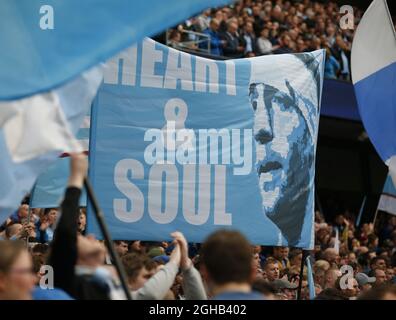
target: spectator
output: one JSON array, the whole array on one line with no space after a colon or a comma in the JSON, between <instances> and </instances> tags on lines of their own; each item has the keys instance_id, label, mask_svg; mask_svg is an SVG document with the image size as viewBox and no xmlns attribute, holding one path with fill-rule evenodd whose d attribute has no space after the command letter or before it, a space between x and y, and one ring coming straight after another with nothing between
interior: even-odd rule
<instances>
[{"instance_id":1,"label":"spectator","mask_svg":"<svg viewBox=\"0 0 396 320\"><path fill-rule=\"evenodd\" d=\"M86 209L81 207L80 212L78 219L78 233L82 234L80 235L85 235L86 225Z\"/></svg>"},{"instance_id":2,"label":"spectator","mask_svg":"<svg viewBox=\"0 0 396 320\"><path fill-rule=\"evenodd\" d=\"M326 48L326 53L325 72L325 77L328 79L337 79L337 75L340 69L340 63L333 57L329 48Z\"/></svg>"},{"instance_id":3,"label":"spectator","mask_svg":"<svg viewBox=\"0 0 396 320\"><path fill-rule=\"evenodd\" d=\"M38 242L42 243L46 243L52 241L56 222L58 213L56 208L46 208L41 214L38 221L37 221L35 225L36 227L36 237Z\"/></svg>"},{"instance_id":4,"label":"spectator","mask_svg":"<svg viewBox=\"0 0 396 320\"><path fill-rule=\"evenodd\" d=\"M373 288L373 289L363 293L358 299L359 300L396 300L396 285L392 284L383 284Z\"/></svg>"},{"instance_id":5,"label":"spectator","mask_svg":"<svg viewBox=\"0 0 396 320\"><path fill-rule=\"evenodd\" d=\"M324 285L324 289L331 288L335 288L337 279L342 276L340 270L336 269L328 269L325 274Z\"/></svg>"},{"instance_id":6,"label":"spectator","mask_svg":"<svg viewBox=\"0 0 396 320\"><path fill-rule=\"evenodd\" d=\"M35 280L31 258L23 242L17 241L9 242L11 241L0 241L0 300L28 300L32 299L32 293L35 284Z\"/></svg>"},{"instance_id":7,"label":"spectator","mask_svg":"<svg viewBox=\"0 0 396 320\"><path fill-rule=\"evenodd\" d=\"M118 255L121 257L127 254L128 252L128 243L124 241L116 241L118 240L114 241L114 247Z\"/></svg>"},{"instance_id":8,"label":"spectator","mask_svg":"<svg viewBox=\"0 0 396 320\"><path fill-rule=\"evenodd\" d=\"M222 34L222 38L225 42L225 44L223 48L224 55L231 58L238 58L242 57L245 48L241 45L239 35L237 31L238 30L238 26L236 22L230 21L227 24L227 31Z\"/></svg>"},{"instance_id":9,"label":"spectator","mask_svg":"<svg viewBox=\"0 0 396 320\"><path fill-rule=\"evenodd\" d=\"M260 36L257 40L256 47L257 50L256 50L259 55L264 55L272 53L273 49L273 46L269 39L269 29L265 28L260 32Z\"/></svg>"},{"instance_id":10,"label":"spectator","mask_svg":"<svg viewBox=\"0 0 396 320\"><path fill-rule=\"evenodd\" d=\"M370 277L363 273L358 273L354 276L357 281L361 292L365 292L371 289L372 288L372 284L375 283L376 279L375 277Z\"/></svg>"},{"instance_id":11,"label":"spectator","mask_svg":"<svg viewBox=\"0 0 396 320\"><path fill-rule=\"evenodd\" d=\"M376 286L380 285L386 282L386 276L385 272L381 269L374 269L373 272L374 276L376 280L374 284Z\"/></svg>"},{"instance_id":12,"label":"spectator","mask_svg":"<svg viewBox=\"0 0 396 320\"><path fill-rule=\"evenodd\" d=\"M290 267L290 263L288 259L289 252L289 248L287 247L274 247L273 250L273 256L275 260L277 260L279 268L280 272L281 271L286 268L288 268Z\"/></svg>"},{"instance_id":13,"label":"spectator","mask_svg":"<svg viewBox=\"0 0 396 320\"><path fill-rule=\"evenodd\" d=\"M210 22L210 27L203 32L211 37L209 38L210 42L210 53L214 55L219 55L219 56L223 55L223 46L225 42L222 40L220 38L218 31L220 25L219 20L213 18ZM200 48L207 49L208 47L207 43L208 42L204 41L200 44Z\"/></svg>"},{"instance_id":14,"label":"spectator","mask_svg":"<svg viewBox=\"0 0 396 320\"><path fill-rule=\"evenodd\" d=\"M244 27L241 36L242 44L245 49L244 54L247 55L247 54L256 52L256 37L253 30L253 25L251 22L247 22Z\"/></svg>"},{"instance_id":15,"label":"spectator","mask_svg":"<svg viewBox=\"0 0 396 320\"><path fill-rule=\"evenodd\" d=\"M280 273L278 261L273 258L268 258L265 263L264 265L264 269L265 275L267 280L271 282L276 280L279 279L280 275Z\"/></svg>"},{"instance_id":16,"label":"spectator","mask_svg":"<svg viewBox=\"0 0 396 320\"><path fill-rule=\"evenodd\" d=\"M217 300L260 300L263 298L261 294L252 290L251 285L255 276L254 267L252 259L252 251L251 246L247 240L238 232L234 231L226 231L225 230L215 232L206 239L202 247L201 255L202 271L213 297Z\"/></svg>"}]
</instances>

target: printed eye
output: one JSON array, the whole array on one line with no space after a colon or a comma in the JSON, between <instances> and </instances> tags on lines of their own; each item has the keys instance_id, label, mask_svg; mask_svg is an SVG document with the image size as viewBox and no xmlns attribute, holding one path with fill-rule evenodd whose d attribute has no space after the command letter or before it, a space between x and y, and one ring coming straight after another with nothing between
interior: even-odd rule
<instances>
[{"instance_id":1,"label":"printed eye","mask_svg":"<svg viewBox=\"0 0 396 320\"><path fill-rule=\"evenodd\" d=\"M252 106L254 111L258 110L257 109L257 100L256 99L252 101Z\"/></svg>"}]
</instances>

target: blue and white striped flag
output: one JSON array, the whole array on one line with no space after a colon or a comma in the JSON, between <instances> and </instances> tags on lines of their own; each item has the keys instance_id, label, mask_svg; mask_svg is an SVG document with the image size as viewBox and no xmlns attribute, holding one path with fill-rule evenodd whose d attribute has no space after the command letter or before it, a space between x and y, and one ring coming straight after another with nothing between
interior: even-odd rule
<instances>
[{"instance_id":1,"label":"blue and white striped flag","mask_svg":"<svg viewBox=\"0 0 396 320\"><path fill-rule=\"evenodd\" d=\"M374 0L364 15L360 22L356 31L353 43L351 61L352 59L352 76L361 117L365 128L372 142L383 161L388 165L392 178L396 177L396 96L396 36L390 13L385 0Z\"/></svg>"},{"instance_id":2,"label":"blue and white striped flag","mask_svg":"<svg viewBox=\"0 0 396 320\"><path fill-rule=\"evenodd\" d=\"M378 209L386 212L390 214L396 215L396 189L394 184L393 181L389 175L388 175L381 195L379 200Z\"/></svg>"}]
</instances>

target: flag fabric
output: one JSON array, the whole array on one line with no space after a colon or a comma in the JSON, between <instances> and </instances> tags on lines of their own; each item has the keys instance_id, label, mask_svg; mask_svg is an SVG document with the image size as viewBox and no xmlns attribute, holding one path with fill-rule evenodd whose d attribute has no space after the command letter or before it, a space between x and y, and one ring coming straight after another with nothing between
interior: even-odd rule
<instances>
[{"instance_id":1,"label":"flag fabric","mask_svg":"<svg viewBox=\"0 0 396 320\"><path fill-rule=\"evenodd\" d=\"M254 244L314 248L314 165L323 78L324 50L309 53L277 55L222 61L210 60L173 49L147 38L109 61L104 74L104 82L92 107L89 174L113 239L126 240L136 239L157 241L170 238L170 231L181 230L191 242L201 242L210 233L220 228L234 228L244 233ZM101 238L100 232L88 206L88 231Z\"/></svg>"},{"instance_id":2,"label":"flag fabric","mask_svg":"<svg viewBox=\"0 0 396 320\"><path fill-rule=\"evenodd\" d=\"M386 212L390 214L396 215L396 189L392 178L388 175L387 179L386 179L382 193L379 200L378 209Z\"/></svg>"},{"instance_id":3,"label":"flag fabric","mask_svg":"<svg viewBox=\"0 0 396 320\"><path fill-rule=\"evenodd\" d=\"M354 38L351 57L352 69L352 76L361 117L365 128L372 142L383 161L388 165L391 175L396 177L396 124L396 36L390 13L385 0L374 0L366 11L357 28Z\"/></svg>"},{"instance_id":4,"label":"flag fabric","mask_svg":"<svg viewBox=\"0 0 396 320\"><path fill-rule=\"evenodd\" d=\"M30 208L45 208L58 207L62 200L67 185L67 181L70 173L69 166L69 158L67 152L58 159L44 172L39 176L32 190L30 197ZM89 112L84 118L80 128L77 133L76 138L80 143L84 152L88 154L89 150L90 120L90 112L91 108L89 108ZM85 190L83 188L80 200L80 206L85 207L87 202L87 198Z\"/></svg>"},{"instance_id":5,"label":"flag fabric","mask_svg":"<svg viewBox=\"0 0 396 320\"><path fill-rule=\"evenodd\" d=\"M313 274L310 258L310 256L309 255L306 259L307 271L307 276L309 292L309 296L310 300L313 300L316 296L314 279Z\"/></svg>"},{"instance_id":6,"label":"flag fabric","mask_svg":"<svg viewBox=\"0 0 396 320\"><path fill-rule=\"evenodd\" d=\"M4 221L18 206L23 197L29 192L38 176L58 158L59 154L66 152L82 152L82 147L74 137L95 96L103 78L103 72L102 67L96 67L83 73L82 75L61 87L49 92L22 99L0 103L0 173L2 180L0 186L0 220Z\"/></svg>"},{"instance_id":7,"label":"flag fabric","mask_svg":"<svg viewBox=\"0 0 396 320\"><path fill-rule=\"evenodd\" d=\"M63 157L58 159L38 177L31 193L29 206L32 208L48 208L59 207L64 195L67 185L67 183L70 172L69 168L70 164L69 157ZM80 206L85 207L87 202L87 198L85 190L83 188L80 200Z\"/></svg>"},{"instance_id":8,"label":"flag fabric","mask_svg":"<svg viewBox=\"0 0 396 320\"><path fill-rule=\"evenodd\" d=\"M190 0L186 1L174 0L149 0L141 1L119 0L3 0L0 3L0 41L1 45L0 56L0 100L18 99L22 97L48 91L69 81L91 67L105 61L125 48L140 40L145 36L154 35L209 7L214 7L232 2L224 0Z\"/></svg>"}]
</instances>

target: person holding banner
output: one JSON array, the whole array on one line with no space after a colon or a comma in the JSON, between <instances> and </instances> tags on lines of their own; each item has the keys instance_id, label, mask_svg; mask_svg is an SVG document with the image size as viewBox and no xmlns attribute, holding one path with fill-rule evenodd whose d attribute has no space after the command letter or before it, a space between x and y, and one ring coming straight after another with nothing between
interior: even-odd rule
<instances>
[{"instance_id":1,"label":"person holding banner","mask_svg":"<svg viewBox=\"0 0 396 320\"><path fill-rule=\"evenodd\" d=\"M104 246L92 237L84 237L78 234L79 200L87 170L87 163L86 156L79 154L73 154L71 157L71 170L64 199L61 206L61 210L62 214L59 220L57 228L55 232L48 262L52 267L54 271L54 282L55 286L61 288L73 297L77 299L102 299L106 300L111 299L111 278L108 272L102 267L106 252Z\"/></svg>"}]
</instances>

